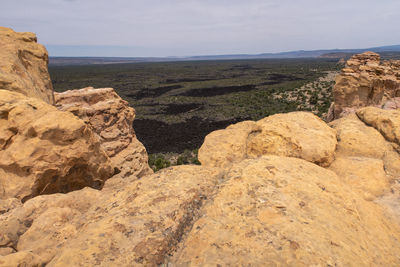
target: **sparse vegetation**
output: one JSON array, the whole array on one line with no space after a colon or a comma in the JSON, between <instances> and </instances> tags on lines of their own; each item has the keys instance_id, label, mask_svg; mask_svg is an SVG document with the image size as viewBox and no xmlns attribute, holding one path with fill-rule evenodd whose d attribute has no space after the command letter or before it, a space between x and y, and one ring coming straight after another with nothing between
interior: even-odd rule
<instances>
[{"instance_id":1,"label":"sparse vegetation","mask_svg":"<svg viewBox=\"0 0 400 267\"><path fill-rule=\"evenodd\" d=\"M333 78L342 65L338 65L336 59L269 59L267 60L234 60L122 64L78 66L51 66L50 72L55 90L62 91L90 86L97 87L113 87L136 111L136 118L134 122L134 128L139 140L144 144L149 154L149 163L154 170L178 164L199 164L195 150L199 148L207 134L213 131L243 120L257 120L276 113L283 113L299 110L310 111L322 117L327 111L331 102L331 89L334 83Z\"/></svg>"},{"instance_id":2,"label":"sparse vegetation","mask_svg":"<svg viewBox=\"0 0 400 267\"><path fill-rule=\"evenodd\" d=\"M192 150L194 151L186 150L181 154L177 153L163 153L149 154L149 160L148 162L150 167L155 171L157 171L163 168L170 167L170 166L190 164L200 165L200 163L198 159L198 149Z\"/></svg>"}]
</instances>

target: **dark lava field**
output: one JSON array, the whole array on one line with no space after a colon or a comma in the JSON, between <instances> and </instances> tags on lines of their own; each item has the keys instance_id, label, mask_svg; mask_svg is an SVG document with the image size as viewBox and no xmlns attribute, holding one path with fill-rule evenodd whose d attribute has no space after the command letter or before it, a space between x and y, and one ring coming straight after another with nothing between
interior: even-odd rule
<instances>
[{"instance_id":1,"label":"dark lava field","mask_svg":"<svg viewBox=\"0 0 400 267\"><path fill-rule=\"evenodd\" d=\"M230 124L249 119L257 120L272 114L300 110L308 110L320 115L327 111L332 97L327 93L320 93L321 88L314 88L307 92L297 90L324 76L327 72L339 70L342 66L337 64L337 59L323 59L284 59L197 61L153 63L141 63L71 66L50 66L50 72L55 91L62 91L92 86L96 88L111 87L123 98L136 110L136 118L133 125L139 140L144 144L149 154L171 152L178 153L199 148L207 134L215 130L224 128ZM332 82L326 82L327 89L332 86Z\"/></svg>"}]
</instances>

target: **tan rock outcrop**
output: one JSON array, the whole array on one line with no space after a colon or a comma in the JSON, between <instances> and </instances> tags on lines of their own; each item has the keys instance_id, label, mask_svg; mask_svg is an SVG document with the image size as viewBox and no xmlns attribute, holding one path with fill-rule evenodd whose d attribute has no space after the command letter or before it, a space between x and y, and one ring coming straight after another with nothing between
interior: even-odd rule
<instances>
[{"instance_id":1,"label":"tan rock outcrop","mask_svg":"<svg viewBox=\"0 0 400 267\"><path fill-rule=\"evenodd\" d=\"M400 110L384 110L377 108L371 107L367 107L357 111L357 115L362 121L378 130L387 140L394 143L398 146L400 146Z\"/></svg>"},{"instance_id":2,"label":"tan rock outcrop","mask_svg":"<svg viewBox=\"0 0 400 267\"><path fill-rule=\"evenodd\" d=\"M19 251L0 258L0 267L2 261L18 259L29 251L48 266L130 266L134 265L153 266L163 263L165 259L174 249L182 237L191 227L207 197L212 195L223 173L218 169L195 166L180 166L164 170L138 180L133 176L124 179L116 178L109 179L101 192L88 188L66 194L39 196L28 201L22 206L0 216L0 247L14 247Z\"/></svg>"},{"instance_id":3,"label":"tan rock outcrop","mask_svg":"<svg viewBox=\"0 0 400 267\"><path fill-rule=\"evenodd\" d=\"M370 126L361 120L354 114L337 120L330 123L333 128L337 130L337 136L338 142L337 149L335 153L336 158L345 157L364 157L383 160L385 170L387 175L391 177L391 180L400 177L400 156L395 149L396 146L393 143L387 142L380 132L376 129ZM381 110L369 107L364 109L380 111Z\"/></svg>"},{"instance_id":4,"label":"tan rock outcrop","mask_svg":"<svg viewBox=\"0 0 400 267\"><path fill-rule=\"evenodd\" d=\"M382 135L374 128L368 126L358 118L354 113L348 116L334 121L329 124L329 125L336 130L338 142L336 152L336 157L344 157L355 156L382 159L387 149L388 144Z\"/></svg>"},{"instance_id":5,"label":"tan rock outcrop","mask_svg":"<svg viewBox=\"0 0 400 267\"><path fill-rule=\"evenodd\" d=\"M396 107L397 75L394 71L400 64L389 62L379 65L378 55L368 53L350 60L341 85L348 83L349 106L343 105L340 114L348 111L349 116L327 124L311 113L299 112L273 115L256 122L246 121L209 134L199 151L199 158L203 166L175 166L150 175L145 149L135 136L132 126L135 113L111 88L87 88L57 94L57 108L40 100L5 90L0 90L0 266L253 266L400 266L400 115L398 111L367 107L354 112L363 103L384 103L379 99L389 99L384 108ZM108 179L115 172L113 164L121 172Z\"/></svg>"},{"instance_id":6,"label":"tan rock outcrop","mask_svg":"<svg viewBox=\"0 0 400 267\"><path fill-rule=\"evenodd\" d=\"M300 159L272 156L264 156L260 158L245 160L233 167L227 176L226 181L211 203L205 207L204 214L195 224L178 250L170 260L172 266L337 266L395 266L400 264L400 245L399 224L386 217L381 207L373 202L366 201L348 186L333 172Z\"/></svg>"},{"instance_id":7,"label":"tan rock outcrop","mask_svg":"<svg viewBox=\"0 0 400 267\"><path fill-rule=\"evenodd\" d=\"M324 166L328 166L333 160L334 153L337 143L335 130L331 128L320 119L311 113L301 112L293 112L291 113L273 115L256 122L242 122L228 127L224 130L219 130L208 135L199 151L199 160L203 165L210 166L226 167L234 163L249 157L252 158L270 154L275 155L295 157L302 158L308 161Z\"/></svg>"},{"instance_id":8,"label":"tan rock outcrop","mask_svg":"<svg viewBox=\"0 0 400 267\"><path fill-rule=\"evenodd\" d=\"M100 138L101 146L110 158L114 166L120 170L123 177L134 175L141 177L152 172L148 164L148 158L146 150L142 144L136 138L132 125L135 115L134 109L129 106L128 102L120 98L113 88L105 88L95 89L91 87L75 90L71 90L61 93L55 93L56 107L63 111L69 111L81 119L91 127Z\"/></svg>"},{"instance_id":9,"label":"tan rock outcrop","mask_svg":"<svg viewBox=\"0 0 400 267\"><path fill-rule=\"evenodd\" d=\"M226 176L220 169L197 166L182 166L166 169L138 180L134 177L109 179L101 191L88 188L66 194L38 196L0 216L0 246L15 251L0 257L0 266L6 262L20 262L29 259L35 260L38 265L59 266L115 266L153 266L164 264L171 266L248 265L287 265L304 266L329 264L333 266L363 266L367 265L396 266L400 263L400 231L398 223L388 216L380 205L363 199L362 194L348 185L333 172L301 159L273 156L264 156L256 159L249 159L236 163Z\"/></svg>"},{"instance_id":10,"label":"tan rock outcrop","mask_svg":"<svg viewBox=\"0 0 400 267\"><path fill-rule=\"evenodd\" d=\"M25 202L23 206L17 205L0 216L0 265L6 261L18 263L30 259L49 266L90 266L94 265L107 266L153 266L164 264L169 266L252 265L283 265L304 266L329 264L333 266L398 266L400 262L400 225L390 211L396 209L394 195L389 198L381 198L389 187L390 179L386 172L386 154L392 147L377 130L364 124L356 115L331 123L333 130L311 114L291 113L277 116L257 122L245 122L234 125L210 135L206 152L211 154L212 147L221 151L208 164L221 165L225 170L203 166L181 166L166 169L138 180L134 175L124 178L115 177L108 180L101 191L88 188L66 194L38 196ZM278 145L283 135L311 153L297 154L290 152L289 157L270 155L248 155L249 136L253 137L272 131L278 138L263 137ZM340 142L321 143L327 147L333 143L337 158L330 167L334 172L297 157L304 157L313 162L314 157L305 157L329 149L313 148L311 141L314 135L315 145L325 136ZM373 137L377 142L362 149L357 149L358 144ZM378 148L385 143L384 150ZM222 143L219 147L218 138Z\"/></svg>"},{"instance_id":11,"label":"tan rock outcrop","mask_svg":"<svg viewBox=\"0 0 400 267\"><path fill-rule=\"evenodd\" d=\"M332 161L337 142L336 137L336 131L328 126L319 118L311 113L303 112L292 112L294 113L278 114L267 117L257 122L262 129L260 133L250 136L247 145L247 152L249 156L258 156L270 154L284 156L301 158L310 162L323 166L329 166Z\"/></svg>"},{"instance_id":12,"label":"tan rock outcrop","mask_svg":"<svg viewBox=\"0 0 400 267\"><path fill-rule=\"evenodd\" d=\"M32 33L19 33L4 27L0 27L0 89L15 91L30 97L38 98L50 104L54 104L53 88L47 68L48 64L48 53L44 46L37 43L36 35Z\"/></svg>"},{"instance_id":13,"label":"tan rock outcrop","mask_svg":"<svg viewBox=\"0 0 400 267\"><path fill-rule=\"evenodd\" d=\"M59 111L54 107L38 99L30 98L18 93L0 89L0 199L15 198L25 200L41 194L47 194L59 192L67 192L89 186L96 188L101 188L105 180L112 176L114 170L108 157L102 149L96 136L83 121L77 118L70 113Z\"/></svg>"},{"instance_id":14,"label":"tan rock outcrop","mask_svg":"<svg viewBox=\"0 0 400 267\"><path fill-rule=\"evenodd\" d=\"M372 52L367 52L362 54L354 55L347 61L346 65L341 74L337 76L335 85L333 91L334 102L329 111L327 120L330 121L340 118L354 112L361 107L372 106L383 107L387 101L392 101L393 98L400 96L400 61L386 61L381 64L379 55ZM385 105L393 107L392 103Z\"/></svg>"},{"instance_id":15,"label":"tan rock outcrop","mask_svg":"<svg viewBox=\"0 0 400 267\"><path fill-rule=\"evenodd\" d=\"M330 167L346 184L350 184L353 188L359 190L366 200L375 200L390 191L391 184L400 178L400 156L389 141L388 143L380 132L376 129L363 122L355 113L348 116L329 123L337 132L338 145L335 154L335 160ZM371 107L365 108L366 109L381 110Z\"/></svg>"}]
</instances>

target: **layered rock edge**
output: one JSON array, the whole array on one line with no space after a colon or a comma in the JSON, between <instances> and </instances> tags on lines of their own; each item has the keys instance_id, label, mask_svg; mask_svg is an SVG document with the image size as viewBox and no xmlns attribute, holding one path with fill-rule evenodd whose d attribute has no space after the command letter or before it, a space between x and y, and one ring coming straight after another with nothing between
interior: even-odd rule
<instances>
[{"instance_id":1,"label":"layered rock edge","mask_svg":"<svg viewBox=\"0 0 400 267\"><path fill-rule=\"evenodd\" d=\"M388 109L396 109L400 107L400 60L381 61L380 55L372 52L365 52L365 53L354 55L346 62L346 66L336 78L336 83L333 89L333 102L327 114L327 120L331 121L345 116L354 113L357 109L368 106L373 106Z\"/></svg>"},{"instance_id":2,"label":"layered rock edge","mask_svg":"<svg viewBox=\"0 0 400 267\"><path fill-rule=\"evenodd\" d=\"M100 139L101 146L110 158L115 168L117 168L120 176L125 177L133 175L139 178L145 175L153 173L148 164L148 156L146 150L140 141L136 137L132 124L135 117L135 110L129 106L128 102L119 97L113 88L98 88L88 87L75 90L69 90L62 93L55 93L55 105L59 110L71 112L90 126Z\"/></svg>"}]
</instances>

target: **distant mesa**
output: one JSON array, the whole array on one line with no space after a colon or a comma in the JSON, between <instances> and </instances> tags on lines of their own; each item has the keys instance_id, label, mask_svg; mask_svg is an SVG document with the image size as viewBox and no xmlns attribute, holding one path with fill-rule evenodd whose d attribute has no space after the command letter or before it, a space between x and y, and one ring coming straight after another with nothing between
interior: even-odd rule
<instances>
[{"instance_id":1,"label":"distant mesa","mask_svg":"<svg viewBox=\"0 0 400 267\"><path fill-rule=\"evenodd\" d=\"M257 59L276 59L315 58L332 58L336 59L343 58L350 58L353 54L362 53L368 51L379 52L383 57L398 58L400 59L400 45L394 45L392 46L386 46L363 49L341 49L319 50L315 50L307 51L303 50L275 53L249 54L212 55L180 57L50 57L50 65L58 66L71 65L109 64L134 63L146 62L163 62L186 61L217 60Z\"/></svg>"}]
</instances>

